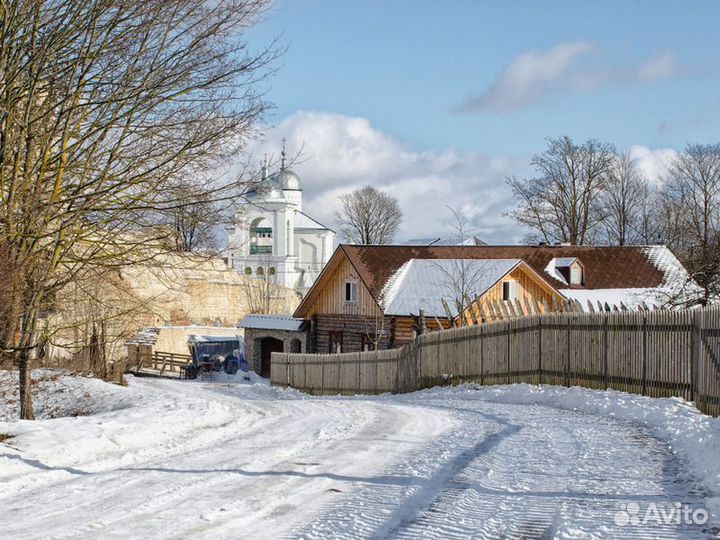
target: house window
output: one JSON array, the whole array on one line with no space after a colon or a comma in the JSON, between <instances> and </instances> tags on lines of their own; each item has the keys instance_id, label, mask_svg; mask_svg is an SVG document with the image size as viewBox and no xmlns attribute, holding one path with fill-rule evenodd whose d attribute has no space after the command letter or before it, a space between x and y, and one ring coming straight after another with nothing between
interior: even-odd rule
<instances>
[{"instance_id":1,"label":"house window","mask_svg":"<svg viewBox=\"0 0 720 540\"><path fill-rule=\"evenodd\" d=\"M518 282L514 281L504 281L503 284L503 301L513 301L518 298Z\"/></svg>"},{"instance_id":2,"label":"house window","mask_svg":"<svg viewBox=\"0 0 720 540\"><path fill-rule=\"evenodd\" d=\"M256 274L259 275L264 275L264 271L263 267L258 267L256 270Z\"/></svg>"},{"instance_id":3,"label":"house window","mask_svg":"<svg viewBox=\"0 0 720 540\"><path fill-rule=\"evenodd\" d=\"M357 282L351 281L345 281L345 303L357 303L358 293Z\"/></svg>"},{"instance_id":4,"label":"house window","mask_svg":"<svg viewBox=\"0 0 720 540\"><path fill-rule=\"evenodd\" d=\"M370 339L368 335L362 333L361 338L361 351L365 352L366 351L370 351L375 349L374 344Z\"/></svg>"},{"instance_id":5,"label":"house window","mask_svg":"<svg viewBox=\"0 0 720 540\"><path fill-rule=\"evenodd\" d=\"M329 353L342 353L342 339L343 335L342 332L329 332Z\"/></svg>"},{"instance_id":6,"label":"house window","mask_svg":"<svg viewBox=\"0 0 720 540\"><path fill-rule=\"evenodd\" d=\"M276 271L274 267L272 267L272 266L268 268L268 275L275 275Z\"/></svg>"},{"instance_id":7,"label":"house window","mask_svg":"<svg viewBox=\"0 0 720 540\"><path fill-rule=\"evenodd\" d=\"M244 272L247 275L251 275L252 273L252 268L250 267L245 267Z\"/></svg>"},{"instance_id":8,"label":"house window","mask_svg":"<svg viewBox=\"0 0 720 540\"><path fill-rule=\"evenodd\" d=\"M576 263L571 267L570 272L570 284L575 285L582 285L584 280L583 279L583 270L582 266Z\"/></svg>"}]
</instances>

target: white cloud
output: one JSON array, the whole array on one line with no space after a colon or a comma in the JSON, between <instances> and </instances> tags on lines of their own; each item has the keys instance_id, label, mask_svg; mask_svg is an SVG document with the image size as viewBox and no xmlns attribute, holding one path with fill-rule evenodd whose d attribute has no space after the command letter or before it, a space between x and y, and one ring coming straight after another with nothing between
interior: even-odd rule
<instances>
[{"instance_id":1,"label":"white cloud","mask_svg":"<svg viewBox=\"0 0 720 540\"><path fill-rule=\"evenodd\" d=\"M304 189L304 207L310 215L329 226L334 225L334 213L339 207L339 195L368 184L399 198L404 217L398 240L431 237L449 237L451 233L451 215L446 206L458 209L471 220L477 235L489 242L517 243L525 234L511 220L501 214L513 206L512 196L504 181L507 175L529 173L529 156L489 156L481 153L435 152L417 152L370 125L367 119L320 112L300 111L265 131L265 141L256 143L249 148L252 155L261 156L264 152L278 157L282 138L288 139L288 154L292 154L302 146L302 156L292 167L300 176Z\"/></svg>"},{"instance_id":2,"label":"white cloud","mask_svg":"<svg viewBox=\"0 0 720 540\"><path fill-rule=\"evenodd\" d=\"M629 148L629 154L631 158L635 160L640 170L647 179L653 184L659 184L668 171L668 168L672 161L679 153L673 149L651 149L647 147L639 145L634 145Z\"/></svg>"},{"instance_id":3,"label":"white cloud","mask_svg":"<svg viewBox=\"0 0 720 540\"><path fill-rule=\"evenodd\" d=\"M674 53L667 52L666 53L649 59L638 66L636 72L636 78L640 81L646 81L666 79L677 76L681 71L676 61Z\"/></svg>"},{"instance_id":4,"label":"white cloud","mask_svg":"<svg viewBox=\"0 0 720 540\"><path fill-rule=\"evenodd\" d=\"M683 73L673 53L669 51L637 63L619 67L610 67L598 65L583 68L578 61L597 49L592 43L579 41L560 43L545 51L529 51L516 56L486 90L468 99L460 108L460 112L480 112L485 111L506 112L540 102L550 94L564 90L583 92L593 91L603 86L614 83L643 83L673 78Z\"/></svg>"},{"instance_id":5,"label":"white cloud","mask_svg":"<svg viewBox=\"0 0 720 540\"><path fill-rule=\"evenodd\" d=\"M540 101L553 84L565 79L574 61L579 57L593 50L595 45L585 42L568 42L559 44L545 51L528 51L515 57L490 87L479 95L471 98L462 107L463 111L472 112L490 109L501 111L511 110Z\"/></svg>"},{"instance_id":6,"label":"white cloud","mask_svg":"<svg viewBox=\"0 0 720 540\"><path fill-rule=\"evenodd\" d=\"M504 155L492 156L477 152L462 153L451 150L439 152L418 152L385 133L373 127L367 119L314 111L300 111L264 131L266 140L253 143L247 151L257 158L266 153L278 160L283 138L287 138L288 154L292 155L302 146L302 154L291 166L300 176L304 190L304 208L312 217L333 228L340 195L369 184L398 198L404 215L403 222L397 241L418 238L452 237L452 216L446 206L451 206L469 219L476 235L489 243L516 243L522 241L527 232L503 214L516 205L505 182L508 175L531 176L535 173L529 165L530 155ZM627 150L650 182L658 182L677 153L671 149L653 149L635 144Z\"/></svg>"}]
</instances>

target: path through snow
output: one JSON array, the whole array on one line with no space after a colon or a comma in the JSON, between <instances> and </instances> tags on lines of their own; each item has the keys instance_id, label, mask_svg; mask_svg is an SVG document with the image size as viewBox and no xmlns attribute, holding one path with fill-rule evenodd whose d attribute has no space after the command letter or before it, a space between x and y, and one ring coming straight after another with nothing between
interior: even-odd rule
<instances>
[{"instance_id":1,"label":"path through snow","mask_svg":"<svg viewBox=\"0 0 720 540\"><path fill-rule=\"evenodd\" d=\"M0 447L0 504L5 509L0 539L112 539L161 538L224 539L281 537L290 538L710 538L717 534L712 524L701 526L616 525L613 519L622 504L634 502L642 508L653 502L666 507L676 501L700 509L710 495L681 473L681 460L643 424L531 404L510 404L487 401L485 392L451 389L375 398L308 398L296 392L273 389L261 384L134 379L117 408L90 416L25 423L0 423L0 431L17 434Z\"/></svg>"}]
</instances>

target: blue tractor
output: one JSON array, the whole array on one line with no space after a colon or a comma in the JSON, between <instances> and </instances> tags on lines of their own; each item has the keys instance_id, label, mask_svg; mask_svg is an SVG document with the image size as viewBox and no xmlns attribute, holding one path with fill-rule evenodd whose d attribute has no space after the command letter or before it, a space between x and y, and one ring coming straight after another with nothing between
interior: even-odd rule
<instances>
[{"instance_id":1,"label":"blue tractor","mask_svg":"<svg viewBox=\"0 0 720 540\"><path fill-rule=\"evenodd\" d=\"M215 336L191 335L187 341L192 359L185 368L185 376L189 379L194 379L198 377L211 377L213 372L218 372L222 370L229 374L234 374L246 364L244 357L244 340L238 336Z\"/></svg>"}]
</instances>

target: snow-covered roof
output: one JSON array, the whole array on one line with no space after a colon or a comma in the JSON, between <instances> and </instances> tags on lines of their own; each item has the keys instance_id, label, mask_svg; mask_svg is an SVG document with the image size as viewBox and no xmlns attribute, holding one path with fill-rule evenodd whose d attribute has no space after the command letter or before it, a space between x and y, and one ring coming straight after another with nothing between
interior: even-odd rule
<instances>
[{"instance_id":1,"label":"snow-covered roof","mask_svg":"<svg viewBox=\"0 0 720 540\"><path fill-rule=\"evenodd\" d=\"M446 313L442 304L443 299L451 306L455 297L453 283L464 273L472 283L473 288L472 295L476 297L481 295L522 262L518 259L410 259L388 280L381 299L386 315L405 316L418 313L422 309L427 317L445 317Z\"/></svg>"},{"instance_id":2,"label":"snow-covered roof","mask_svg":"<svg viewBox=\"0 0 720 540\"><path fill-rule=\"evenodd\" d=\"M188 340L194 343L217 343L233 341L242 341L242 338L239 336L219 336L197 335L190 335Z\"/></svg>"},{"instance_id":3,"label":"snow-covered roof","mask_svg":"<svg viewBox=\"0 0 720 540\"><path fill-rule=\"evenodd\" d=\"M143 328L134 336L126 341L126 344L143 345L155 345L159 336L159 328Z\"/></svg>"},{"instance_id":4,"label":"snow-covered roof","mask_svg":"<svg viewBox=\"0 0 720 540\"><path fill-rule=\"evenodd\" d=\"M295 228L309 229L332 230L318 222L306 214L300 211L298 211L295 218Z\"/></svg>"},{"instance_id":5,"label":"snow-covered roof","mask_svg":"<svg viewBox=\"0 0 720 540\"><path fill-rule=\"evenodd\" d=\"M559 258L554 258L553 260L556 267L568 267L575 263L578 259L574 257L561 257Z\"/></svg>"},{"instance_id":6,"label":"snow-covered roof","mask_svg":"<svg viewBox=\"0 0 720 540\"><path fill-rule=\"evenodd\" d=\"M252 314L247 316L237 325L242 328L261 329L268 329L292 331L300 331L304 320L301 318L295 318L290 316L276 315L266 315Z\"/></svg>"},{"instance_id":7,"label":"snow-covered roof","mask_svg":"<svg viewBox=\"0 0 720 540\"><path fill-rule=\"evenodd\" d=\"M584 311L589 311L588 301L592 303L594 309L598 310L598 301L603 305L608 304L609 308L615 306L620 307L621 304L630 309L636 309L642 307L644 303L649 307L659 307L664 305L667 299L667 293L659 288L620 288L616 289L559 289L559 292L568 299L577 300Z\"/></svg>"},{"instance_id":8,"label":"snow-covered roof","mask_svg":"<svg viewBox=\"0 0 720 540\"><path fill-rule=\"evenodd\" d=\"M691 281L691 277L685 268L669 248L663 245L657 245L655 246L646 246L643 249L647 257L654 266L664 275L661 287L674 289L684 287L687 283Z\"/></svg>"},{"instance_id":9,"label":"snow-covered roof","mask_svg":"<svg viewBox=\"0 0 720 540\"><path fill-rule=\"evenodd\" d=\"M475 236L471 236L463 240L455 239L445 239L440 237L432 238L424 238L412 239L405 241L403 245L435 246L468 246L485 245L487 244Z\"/></svg>"},{"instance_id":10,"label":"snow-covered roof","mask_svg":"<svg viewBox=\"0 0 720 540\"><path fill-rule=\"evenodd\" d=\"M435 237L431 238L424 238L410 239L405 241L403 245L415 245L426 246L435 244L442 239L439 237Z\"/></svg>"}]
</instances>

